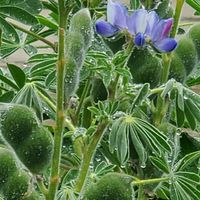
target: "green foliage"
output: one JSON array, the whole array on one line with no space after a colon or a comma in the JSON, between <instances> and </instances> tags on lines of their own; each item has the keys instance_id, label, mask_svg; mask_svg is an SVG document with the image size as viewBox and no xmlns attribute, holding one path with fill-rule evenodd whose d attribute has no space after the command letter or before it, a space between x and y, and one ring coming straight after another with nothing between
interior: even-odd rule
<instances>
[{"instance_id":1,"label":"green foliage","mask_svg":"<svg viewBox=\"0 0 200 200\"><path fill-rule=\"evenodd\" d=\"M109 173L104 176L96 183L89 186L89 187L85 193L85 200L103 200L101 199L108 200L133 200L134 196L133 191L131 184L131 178L126 175L121 174L117 173Z\"/></svg>"},{"instance_id":2,"label":"green foliage","mask_svg":"<svg viewBox=\"0 0 200 200\"><path fill-rule=\"evenodd\" d=\"M141 119L130 116L126 115L128 116L121 117L115 121L114 120L110 134L110 148L111 152L114 152L116 148L118 158L122 165L126 162L129 157L129 138L131 138L132 142L139 157L141 166L144 168L146 166L147 156L147 152L146 147L144 146L144 142L149 149L155 154L161 155L163 150L164 151L170 151L170 147L168 143L166 141L166 136L161 132L149 123Z\"/></svg>"},{"instance_id":3,"label":"green foliage","mask_svg":"<svg viewBox=\"0 0 200 200\"><path fill-rule=\"evenodd\" d=\"M167 54L160 53L148 46L142 47L133 47L133 38L125 30L110 38L105 38L93 33L95 21L100 18L106 19L105 12L107 1L91 0L42 1L38 0L0 0L0 58L6 58L19 49L23 49L28 58L24 65L11 64L6 60L7 65L0 70L0 199L13 200L35 200L44 199L41 193L47 194L49 200L78 199L99 200L114 199L166 199L177 200L200 199L199 186L199 155L200 105L200 96L187 86L200 84L200 80L198 71L200 54L200 31L199 24L193 25L186 35L181 24L178 33L184 35L178 40L178 45L174 52ZM169 0L131 0L127 10L135 10L143 6L148 10L155 10L161 18L174 17L175 28L177 20L177 9L173 9L169 4ZM57 88L58 81L62 81L57 67L62 67L64 71L64 100L59 101L63 95ZM165 70L167 59L171 59L170 73L167 81L161 85L160 80ZM53 166L56 162L60 168L54 167L48 168L54 146L51 133L47 130L54 131L55 143ZM195 15L200 13L199 3L195 0L186 0L196 11ZM59 110L56 105L66 104L66 110ZM57 179L62 180L58 186ZM44 8L47 14L43 15ZM49 127L44 129L43 124ZM36 41L42 40L42 44ZM136 191L134 195L133 186Z\"/></svg>"},{"instance_id":4,"label":"green foliage","mask_svg":"<svg viewBox=\"0 0 200 200\"><path fill-rule=\"evenodd\" d=\"M91 96L94 102L103 101L107 99L108 95L107 89L106 88L103 82L100 78L94 78L92 83Z\"/></svg>"}]
</instances>

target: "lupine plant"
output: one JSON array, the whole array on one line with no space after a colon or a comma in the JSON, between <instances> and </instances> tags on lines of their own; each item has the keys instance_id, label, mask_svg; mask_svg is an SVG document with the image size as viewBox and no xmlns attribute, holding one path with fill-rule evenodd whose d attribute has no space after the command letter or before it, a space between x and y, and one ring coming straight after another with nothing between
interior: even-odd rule
<instances>
[{"instance_id":1,"label":"lupine plant","mask_svg":"<svg viewBox=\"0 0 200 200\"><path fill-rule=\"evenodd\" d=\"M200 194L200 123L200 98L198 84L200 84L200 23L185 22L180 21L183 5L187 4L194 9L197 16L200 12L200 4L198 0L176 0L176 5L174 9L169 0L131 0L127 1L73 0L0 0L0 60L7 65L0 68L0 199L7 200L143 200L151 199L176 200L200 200ZM30 57L22 64L11 63L6 60L19 50L23 51Z\"/></svg>"}]
</instances>

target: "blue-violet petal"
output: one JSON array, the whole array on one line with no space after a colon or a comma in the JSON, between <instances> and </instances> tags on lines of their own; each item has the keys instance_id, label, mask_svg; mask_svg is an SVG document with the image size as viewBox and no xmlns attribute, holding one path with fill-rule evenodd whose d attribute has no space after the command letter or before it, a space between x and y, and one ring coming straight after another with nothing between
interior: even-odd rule
<instances>
[{"instance_id":1,"label":"blue-violet petal","mask_svg":"<svg viewBox=\"0 0 200 200\"><path fill-rule=\"evenodd\" d=\"M135 45L140 46L144 46L145 42L145 38L144 34L140 33L138 33L135 38L134 41Z\"/></svg>"},{"instance_id":2,"label":"blue-violet petal","mask_svg":"<svg viewBox=\"0 0 200 200\"><path fill-rule=\"evenodd\" d=\"M127 22L126 24L128 13L127 9L121 4L116 2L114 2L111 0L109 0L107 7L107 21L112 25L120 29L128 28L127 27Z\"/></svg>"},{"instance_id":3,"label":"blue-violet petal","mask_svg":"<svg viewBox=\"0 0 200 200\"><path fill-rule=\"evenodd\" d=\"M114 35L118 32L119 29L113 26L107 22L103 20L99 20L97 21L95 27L96 25L96 32L101 35L105 37L110 37Z\"/></svg>"},{"instance_id":4,"label":"blue-violet petal","mask_svg":"<svg viewBox=\"0 0 200 200\"><path fill-rule=\"evenodd\" d=\"M153 44L160 52L170 52L174 50L176 48L177 44L176 40L175 40L172 38L166 38L162 40Z\"/></svg>"}]
</instances>

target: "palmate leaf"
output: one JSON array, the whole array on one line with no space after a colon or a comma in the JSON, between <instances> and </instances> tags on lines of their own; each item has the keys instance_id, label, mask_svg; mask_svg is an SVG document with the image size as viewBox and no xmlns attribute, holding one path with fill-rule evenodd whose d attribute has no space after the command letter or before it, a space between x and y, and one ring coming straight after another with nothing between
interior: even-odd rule
<instances>
[{"instance_id":1,"label":"palmate leaf","mask_svg":"<svg viewBox=\"0 0 200 200\"><path fill-rule=\"evenodd\" d=\"M199 200L200 198L200 192L197 188L197 187L199 184L200 180L200 176L194 173L190 172L179 171L179 172L174 173L171 180L170 195L170 199L173 200L186 200L190 199L195 200Z\"/></svg>"},{"instance_id":2,"label":"palmate leaf","mask_svg":"<svg viewBox=\"0 0 200 200\"><path fill-rule=\"evenodd\" d=\"M10 73L15 81L15 83L19 86L17 87L22 88L24 85L26 81L26 76L23 70L19 67L13 64L7 64L7 68L8 67Z\"/></svg>"},{"instance_id":3,"label":"palmate leaf","mask_svg":"<svg viewBox=\"0 0 200 200\"><path fill-rule=\"evenodd\" d=\"M187 167L193 165L194 161L198 160L200 157L200 151L196 151L186 155L171 167L171 173L168 174L172 177L168 184L167 182L160 183L157 187L155 191L158 196L163 198L164 199L168 199L169 195L170 196L170 200L186 200L190 199L195 200L200 199L200 192L197 188L200 182L200 176L197 174L193 172L183 171L187 169ZM161 167L159 162L159 164L158 168L163 168ZM156 160L159 159L160 161L160 158L156 158Z\"/></svg>"},{"instance_id":4,"label":"palmate leaf","mask_svg":"<svg viewBox=\"0 0 200 200\"><path fill-rule=\"evenodd\" d=\"M117 151L117 155L120 162L123 164L126 162L129 156L129 135L131 139L136 151L138 154L140 161L142 165L145 164L145 163L147 159L146 146L153 152L157 155L162 155L163 151L167 151L170 152L171 148L169 144L167 143L167 139L166 135L165 135L152 125L146 121L143 120L129 115L128 115L121 117L115 121L114 122L111 128L111 131L109 137L109 147L111 152Z\"/></svg>"},{"instance_id":5,"label":"palmate leaf","mask_svg":"<svg viewBox=\"0 0 200 200\"><path fill-rule=\"evenodd\" d=\"M150 160L154 166L158 168L160 170L165 173L169 173L170 171L170 169L167 162L165 161L166 160L158 157L156 157L150 156L150 158L149 156Z\"/></svg>"},{"instance_id":6,"label":"palmate leaf","mask_svg":"<svg viewBox=\"0 0 200 200\"><path fill-rule=\"evenodd\" d=\"M3 43L0 47L0 58L2 59L10 55L16 51L20 48L20 45L18 44L13 44Z\"/></svg>"},{"instance_id":7,"label":"palmate leaf","mask_svg":"<svg viewBox=\"0 0 200 200\"><path fill-rule=\"evenodd\" d=\"M42 119L42 105L41 100L38 94L37 95L36 85L35 87L34 83L26 83L23 88L19 91L13 99L12 102L13 103L27 105L29 107L33 107L36 112L37 116L41 119Z\"/></svg>"},{"instance_id":8,"label":"palmate leaf","mask_svg":"<svg viewBox=\"0 0 200 200\"><path fill-rule=\"evenodd\" d=\"M14 83L12 79L11 81L11 79L6 77L6 75L4 75L0 74L0 82L2 82L6 84L12 88L16 90L19 90L19 86L18 88L17 84Z\"/></svg>"},{"instance_id":9,"label":"palmate leaf","mask_svg":"<svg viewBox=\"0 0 200 200\"><path fill-rule=\"evenodd\" d=\"M16 6L11 6L7 5L9 6L1 6L0 9L0 13L4 14L5 16L13 19L20 22L25 24L28 25L34 25L38 23L38 21L36 17L28 12Z\"/></svg>"},{"instance_id":10,"label":"palmate leaf","mask_svg":"<svg viewBox=\"0 0 200 200\"><path fill-rule=\"evenodd\" d=\"M57 54L43 53L45 54L39 54L31 56L28 60L28 63L32 63L46 61L53 59L57 60L55 59L57 59Z\"/></svg>"},{"instance_id":11,"label":"palmate leaf","mask_svg":"<svg viewBox=\"0 0 200 200\"><path fill-rule=\"evenodd\" d=\"M37 76L40 75L45 75L45 76L51 71L54 69L55 69L56 61L55 59L50 59L42 61L38 63L37 63L31 67L30 71L31 77Z\"/></svg>"},{"instance_id":12,"label":"palmate leaf","mask_svg":"<svg viewBox=\"0 0 200 200\"><path fill-rule=\"evenodd\" d=\"M190 165L196 160L200 158L200 151L195 151L197 152L193 152L191 153L186 155L175 164L173 168L174 171L181 171L186 169L184 168L186 168Z\"/></svg>"},{"instance_id":13,"label":"palmate leaf","mask_svg":"<svg viewBox=\"0 0 200 200\"><path fill-rule=\"evenodd\" d=\"M133 103L132 104L131 113L135 107L140 105L142 101L146 98L149 93L150 89L150 87L149 83L145 83L147 84L144 84L140 90L135 98Z\"/></svg>"},{"instance_id":14,"label":"palmate leaf","mask_svg":"<svg viewBox=\"0 0 200 200\"><path fill-rule=\"evenodd\" d=\"M200 4L199 0L186 0L187 5L188 4L198 12L200 12Z\"/></svg>"},{"instance_id":15,"label":"palmate leaf","mask_svg":"<svg viewBox=\"0 0 200 200\"><path fill-rule=\"evenodd\" d=\"M186 120L193 131L196 127L198 122L199 124L200 122L200 95L197 94L188 88L185 87L179 83L175 83L176 93L175 103L176 107L176 120L178 127L182 127Z\"/></svg>"},{"instance_id":16,"label":"palmate leaf","mask_svg":"<svg viewBox=\"0 0 200 200\"><path fill-rule=\"evenodd\" d=\"M16 44L18 44L20 41L18 33L16 31L13 26L8 23L5 19L0 16L0 28L2 31L2 35L3 39L5 39L9 40L9 42Z\"/></svg>"},{"instance_id":17,"label":"palmate leaf","mask_svg":"<svg viewBox=\"0 0 200 200\"><path fill-rule=\"evenodd\" d=\"M28 11L29 12L34 15L39 14L41 12L42 8L42 2L39 0L23 0L21 1L17 4L16 5L24 10Z\"/></svg>"}]
</instances>

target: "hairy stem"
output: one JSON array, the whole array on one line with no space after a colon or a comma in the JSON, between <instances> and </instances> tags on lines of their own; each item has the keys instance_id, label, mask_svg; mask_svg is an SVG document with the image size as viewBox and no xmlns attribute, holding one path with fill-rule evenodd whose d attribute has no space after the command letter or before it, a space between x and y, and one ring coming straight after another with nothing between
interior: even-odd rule
<instances>
[{"instance_id":1,"label":"hairy stem","mask_svg":"<svg viewBox=\"0 0 200 200\"><path fill-rule=\"evenodd\" d=\"M38 94L44 102L54 111L56 112L56 104L55 106L54 102L44 95L38 90L37 91ZM64 122L65 122L65 126L71 131L75 131L75 127L73 126L72 122L65 117Z\"/></svg>"},{"instance_id":2,"label":"hairy stem","mask_svg":"<svg viewBox=\"0 0 200 200\"><path fill-rule=\"evenodd\" d=\"M174 20L172 30L170 35L173 39L176 36L178 29L180 19L181 15L184 2L184 0L177 0L176 3L176 7L174 16ZM170 67L172 55L172 53L165 53L167 54L163 54L162 61L163 59L163 70L162 74L161 83L163 83L167 82L169 74Z\"/></svg>"},{"instance_id":3,"label":"hairy stem","mask_svg":"<svg viewBox=\"0 0 200 200\"><path fill-rule=\"evenodd\" d=\"M81 167L78 178L76 183L75 188L77 192L81 192L83 187L86 180L89 169L89 167L93 158L93 157L95 154L97 146L102 137L105 130L108 124L108 121L106 120L100 123L93 136L92 135L92 139L85 151L83 155L83 159Z\"/></svg>"},{"instance_id":4,"label":"hairy stem","mask_svg":"<svg viewBox=\"0 0 200 200\"><path fill-rule=\"evenodd\" d=\"M181 15L184 2L186 1L184 0L176 0L176 7L174 16L174 20L172 29L171 33L171 37L175 37L177 33L178 28Z\"/></svg>"},{"instance_id":5,"label":"hairy stem","mask_svg":"<svg viewBox=\"0 0 200 200\"><path fill-rule=\"evenodd\" d=\"M56 104L57 102L56 109L56 124L54 136L54 148L51 167L50 183L49 188L48 196L48 200L54 200L56 195L57 190L60 179L59 174L60 176L60 164L61 156L62 138L64 126L64 108L63 104L64 100L64 87L65 55L65 34L66 20L66 16L64 15L65 11L65 1L63 0L58 0L59 10L59 37L58 52L57 73L57 99Z\"/></svg>"},{"instance_id":6,"label":"hairy stem","mask_svg":"<svg viewBox=\"0 0 200 200\"><path fill-rule=\"evenodd\" d=\"M90 78L88 78L85 84L84 89L82 93L78 107L75 114L75 121L74 119L75 123L76 125L78 122L78 117L82 108L83 104L84 101L86 96L87 96L90 86Z\"/></svg>"},{"instance_id":7,"label":"hairy stem","mask_svg":"<svg viewBox=\"0 0 200 200\"><path fill-rule=\"evenodd\" d=\"M158 183L162 182L167 181L171 178L168 177L164 177L160 178L151 179L143 180L135 180L131 183L134 185L138 185L136 186L151 184Z\"/></svg>"},{"instance_id":8,"label":"hairy stem","mask_svg":"<svg viewBox=\"0 0 200 200\"><path fill-rule=\"evenodd\" d=\"M163 69L161 79L161 83L163 84L167 82L169 76L171 61L172 57L172 53L166 53L162 55L162 59ZM154 117L154 124L157 126L159 126L163 119L167 110L165 102L162 98L158 97L157 102L157 110ZM184 0L177 0L176 3L176 8L174 17L174 21L171 33L171 37L173 38L176 36L180 19L181 14L184 2Z\"/></svg>"},{"instance_id":9,"label":"hairy stem","mask_svg":"<svg viewBox=\"0 0 200 200\"><path fill-rule=\"evenodd\" d=\"M40 177L36 177L37 183L39 189L45 197L46 199L47 197L48 191L45 185L44 184L43 179Z\"/></svg>"},{"instance_id":10,"label":"hairy stem","mask_svg":"<svg viewBox=\"0 0 200 200\"><path fill-rule=\"evenodd\" d=\"M49 46L55 51L55 47L56 48L54 44L55 43L53 43L39 35L35 33L20 26L16 24L10 22L12 26L13 26L17 29L25 33L27 33L27 34L32 36L43 42Z\"/></svg>"}]
</instances>

